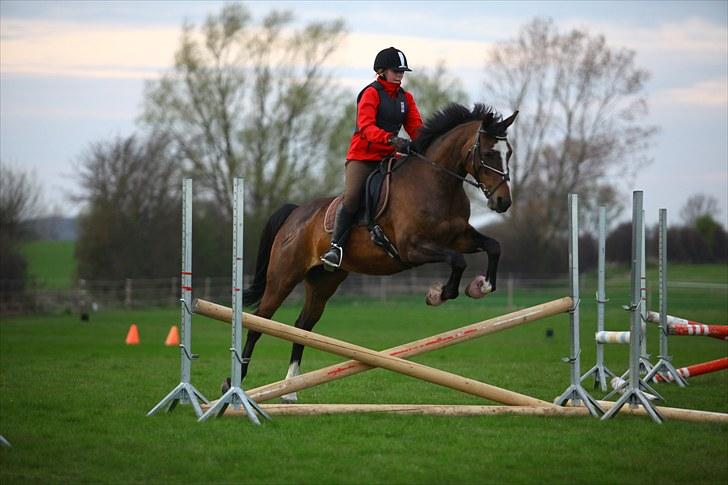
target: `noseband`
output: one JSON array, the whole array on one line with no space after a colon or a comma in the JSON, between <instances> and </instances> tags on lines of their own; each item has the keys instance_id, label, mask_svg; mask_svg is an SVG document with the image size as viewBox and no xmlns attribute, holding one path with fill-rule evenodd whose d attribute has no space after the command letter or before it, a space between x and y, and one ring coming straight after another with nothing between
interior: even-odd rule
<instances>
[{"instance_id":1,"label":"noseband","mask_svg":"<svg viewBox=\"0 0 728 485\"><path fill-rule=\"evenodd\" d=\"M507 155L505 158L505 170L500 170L490 165L483 160L480 139L480 135L485 134L499 140L506 140L506 135L495 135L487 132L481 125L476 135L475 142L470 150L471 156L471 161L473 169L473 174L478 186L488 200L494 194L501 185L510 181L509 167ZM482 170L488 170L498 174L501 178L500 182L491 190L479 181L479 175Z\"/></svg>"}]
</instances>

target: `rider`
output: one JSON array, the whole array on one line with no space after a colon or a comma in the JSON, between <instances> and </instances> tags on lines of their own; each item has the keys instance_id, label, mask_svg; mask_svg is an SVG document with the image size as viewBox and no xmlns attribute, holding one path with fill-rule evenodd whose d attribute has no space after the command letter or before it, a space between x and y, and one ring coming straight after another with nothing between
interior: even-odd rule
<instances>
[{"instance_id":1,"label":"rider","mask_svg":"<svg viewBox=\"0 0 728 485\"><path fill-rule=\"evenodd\" d=\"M343 258L343 252L353 221L353 217L359 206L365 182L370 173L376 169L379 161L395 152L409 154L410 140L397 136L403 125L410 138L414 139L422 126L422 120L413 96L400 87L405 71L411 71L403 52L392 46L381 51L376 55L373 68L377 74L377 79L362 90L357 97L357 110L356 129L352 137L346 158L343 203L339 205L336 215L330 247L321 258L325 269L333 271L340 266Z\"/></svg>"}]
</instances>

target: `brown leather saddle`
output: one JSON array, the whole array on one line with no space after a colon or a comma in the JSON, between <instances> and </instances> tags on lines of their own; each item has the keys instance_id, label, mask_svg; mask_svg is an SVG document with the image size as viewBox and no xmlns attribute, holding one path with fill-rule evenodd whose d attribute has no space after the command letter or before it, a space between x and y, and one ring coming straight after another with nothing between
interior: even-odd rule
<instances>
[{"instance_id":1,"label":"brown leather saddle","mask_svg":"<svg viewBox=\"0 0 728 485\"><path fill-rule=\"evenodd\" d=\"M354 225L367 225L373 242L384 249L391 257L399 259L398 251L384 233L382 229L376 222L387 209L389 198L391 173L407 159L388 157L381 161L378 168L371 173L367 179L364 190L363 204L356 212L354 218ZM339 195L328 205L324 219L324 231L332 234L337 207L343 202L343 195Z\"/></svg>"}]
</instances>

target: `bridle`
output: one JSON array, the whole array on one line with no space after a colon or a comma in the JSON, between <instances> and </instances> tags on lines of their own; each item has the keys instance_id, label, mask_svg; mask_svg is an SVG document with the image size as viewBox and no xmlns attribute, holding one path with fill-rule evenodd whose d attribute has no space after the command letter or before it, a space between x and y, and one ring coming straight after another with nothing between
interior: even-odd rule
<instances>
[{"instance_id":1,"label":"bridle","mask_svg":"<svg viewBox=\"0 0 728 485\"><path fill-rule=\"evenodd\" d=\"M463 176L456 172L440 165L414 150L410 150L410 154L424 161L428 162L436 168L464 182L480 190L481 190L488 201L501 185L511 180L509 166L507 156L505 162L505 171L500 170L490 165L483 159L481 150L480 135L485 134L499 140L506 140L506 135L495 135L486 131L483 127L483 122L476 134L475 142L469 151L470 155L470 160L473 167L473 175L475 182L472 181ZM479 174L481 170L489 170L501 176L500 182L491 190L479 181Z\"/></svg>"},{"instance_id":2,"label":"bridle","mask_svg":"<svg viewBox=\"0 0 728 485\"><path fill-rule=\"evenodd\" d=\"M488 190L482 183L478 182L478 186L488 200L494 194L501 185L510 181L510 174L508 156L504 157L504 170L500 170L490 165L483 159L481 150L480 135L485 134L494 138L500 141L507 141L507 137L503 134L496 135L488 132L484 129L481 121L481 125L476 136L476 140L470 150L471 157L470 157L473 170L473 175L476 181L479 181L479 174L481 170L489 170L497 174L501 177L500 181L492 190Z\"/></svg>"}]
</instances>

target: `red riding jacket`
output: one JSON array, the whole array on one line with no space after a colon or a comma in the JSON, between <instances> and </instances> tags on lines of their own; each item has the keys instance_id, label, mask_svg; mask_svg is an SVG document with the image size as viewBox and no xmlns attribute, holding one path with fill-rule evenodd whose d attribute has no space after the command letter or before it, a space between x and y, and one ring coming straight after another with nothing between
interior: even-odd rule
<instances>
[{"instance_id":1,"label":"red riding jacket","mask_svg":"<svg viewBox=\"0 0 728 485\"><path fill-rule=\"evenodd\" d=\"M388 155L392 154L394 150L393 146L388 143L389 138L398 134L384 130L375 124L380 101L380 93L376 88L369 86L363 92L357 107L357 125L358 129L352 136L346 159L351 160L379 161ZM415 139L422 125L422 119L413 97L409 92L405 91L406 115L403 126L411 139ZM401 84L389 82L380 76L377 81L384 87L384 91L381 95L389 95L393 100L397 98L398 90Z\"/></svg>"}]
</instances>

